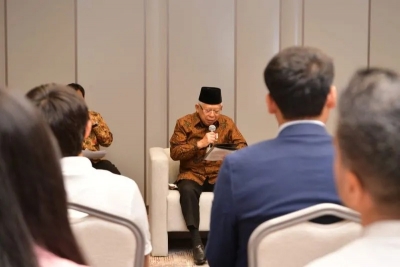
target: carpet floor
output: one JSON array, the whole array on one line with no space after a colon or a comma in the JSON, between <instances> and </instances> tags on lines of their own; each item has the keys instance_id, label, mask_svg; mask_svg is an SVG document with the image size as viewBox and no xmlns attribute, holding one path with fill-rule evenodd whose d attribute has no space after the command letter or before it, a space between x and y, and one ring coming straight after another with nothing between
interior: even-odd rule
<instances>
[{"instance_id":1,"label":"carpet floor","mask_svg":"<svg viewBox=\"0 0 400 267\"><path fill-rule=\"evenodd\" d=\"M169 240L169 252L167 257L150 257L150 266L153 267L192 267L196 266L193 261L192 254L191 245L191 241L187 239L179 240ZM208 263L200 266L202 267L209 267ZM205 240L203 242L205 245Z\"/></svg>"}]
</instances>

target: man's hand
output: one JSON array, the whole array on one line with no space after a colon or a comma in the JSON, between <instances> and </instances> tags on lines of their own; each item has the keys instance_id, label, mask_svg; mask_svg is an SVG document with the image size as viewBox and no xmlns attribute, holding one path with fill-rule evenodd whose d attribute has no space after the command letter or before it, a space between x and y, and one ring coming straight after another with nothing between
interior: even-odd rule
<instances>
[{"instance_id":1,"label":"man's hand","mask_svg":"<svg viewBox=\"0 0 400 267\"><path fill-rule=\"evenodd\" d=\"M197 142L197 147L200 149L206 147L210 144L214 143L217 139L218 134L214 132L208 132L201 140Z\"/></svg>"}]
</instances>

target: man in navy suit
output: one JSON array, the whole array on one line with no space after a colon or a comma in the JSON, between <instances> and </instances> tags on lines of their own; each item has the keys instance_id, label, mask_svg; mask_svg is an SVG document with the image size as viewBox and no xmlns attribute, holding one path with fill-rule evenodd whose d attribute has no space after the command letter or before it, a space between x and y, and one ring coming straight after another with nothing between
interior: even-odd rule
<instances>
[{"instance_id":1,"label":"man in navy suit","mask_svg":"<svg viewBox=\"0 0 400 267\"><path fill-rule=\"evenodd\" d=\"M264 79L269 92L266 97L266 101L269 113L274 114L279 125L279 133L275 139L264 141L236 152L226 157L220 170L214 193L209 237L206 249L206 256L211 267L247 267L247 246L250 235L257 226L270 219L320 203L340 203L335 187L333 175L333 152L332 138L324 127L330 113L336 102L336 89L332 84L334 76L334 68L332 59L316 48L306 47L292 47L283 50L271 59L264 72Z\"/></svg>"}]
</instances>

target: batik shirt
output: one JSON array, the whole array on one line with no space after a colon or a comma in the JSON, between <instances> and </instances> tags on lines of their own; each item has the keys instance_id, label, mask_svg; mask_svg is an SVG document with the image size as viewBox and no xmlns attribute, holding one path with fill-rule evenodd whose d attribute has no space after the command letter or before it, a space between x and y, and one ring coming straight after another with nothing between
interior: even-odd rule
<instances>
[{"instance_id":1,"label":"batik shirt","mask_svg":"<svg viewBox=\"0 0 400 267\"><path fill-rule=\"evenodd\" d=\"M197 142L203 138L205 134L209 132L208 127L202 123L197 113L193 113L178 119L172 136L170 140L170 157L175 160L180 160L180 169L177 181L184 179L192 180L202 185L207 177L210 184L215 184L222 161L207 161L203 160L207 148L198 149ZM236 126L232 119L224 115L220 115L218 119L214 125L216 126L216 132L218 135L218 140L214 143L231 143L236 144L238 149L245 147L247 144L244 138Z\"/></svg>"},{"instance_id":2,"label":"batik shirt","mask_svg":"<svg viewBox=\"0 0 400 267\"><path fill-rule=\"evenodd\" d=\"M110 146L113 140L113 135L102 117L99 113L93 111L89 111L89 116L91 121L93 125L98 125L94 127L93 126L89 136L84 140L82 148L85 150L85 149L93 151L98 151L100 150L100 146L106 147Z\"/></svg>"}]
</instances>

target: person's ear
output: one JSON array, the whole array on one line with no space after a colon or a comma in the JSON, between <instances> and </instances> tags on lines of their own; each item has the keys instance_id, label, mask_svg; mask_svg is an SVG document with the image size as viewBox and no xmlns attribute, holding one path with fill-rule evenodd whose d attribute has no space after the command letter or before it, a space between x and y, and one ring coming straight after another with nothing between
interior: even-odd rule
<instances>
[{"instance_id":1,"label":"person's ear","mask_svg":"<svg viewBox=\"0 0 400 267\"><path fill-rule=\"evenodd\" d=\"M357 176L352 172L348 170L345 175L346 184L344 189L345 191L346 192L342 192L344 201L347 206L355 210L359 210L360 206L361 208L365 201L365 195L363 186L361 182Z\"/></svg>"},{"instance_id":2,"label":"person's ear","mask_svg":"<svg viewBox=\"0 0 400 267\"><path fill-rule=\"evenodd\" d=\"M266 97L266 103L268 110L269 113L272 114L276 114L278 110L277 106L275 102L272 98L270 94L267 94Z\"/></svg>"},{"instance_id":3,"label":"person's ear","mask_svg":"<svg viewBox=\"0 0 400 267\"><path fill-rule=\"evenodd\" d=\"M336 107L337 99L337 88L333 85L330 87L330 91L327 97L326 106L327 108L332 109Z\"/></svg>"},{"instance_id":4,"label":"person's ear","mask_svg":"<svg viewBox=\"0 0 400 267\"><path fill-rule=\"evenodd\" d=\"M85 128L85 133L84 137L86 140L87 136L88 138L90 134L92 129L92 124L91 120L88 120L88 121Z\"/></svg>"}]
</instances>

